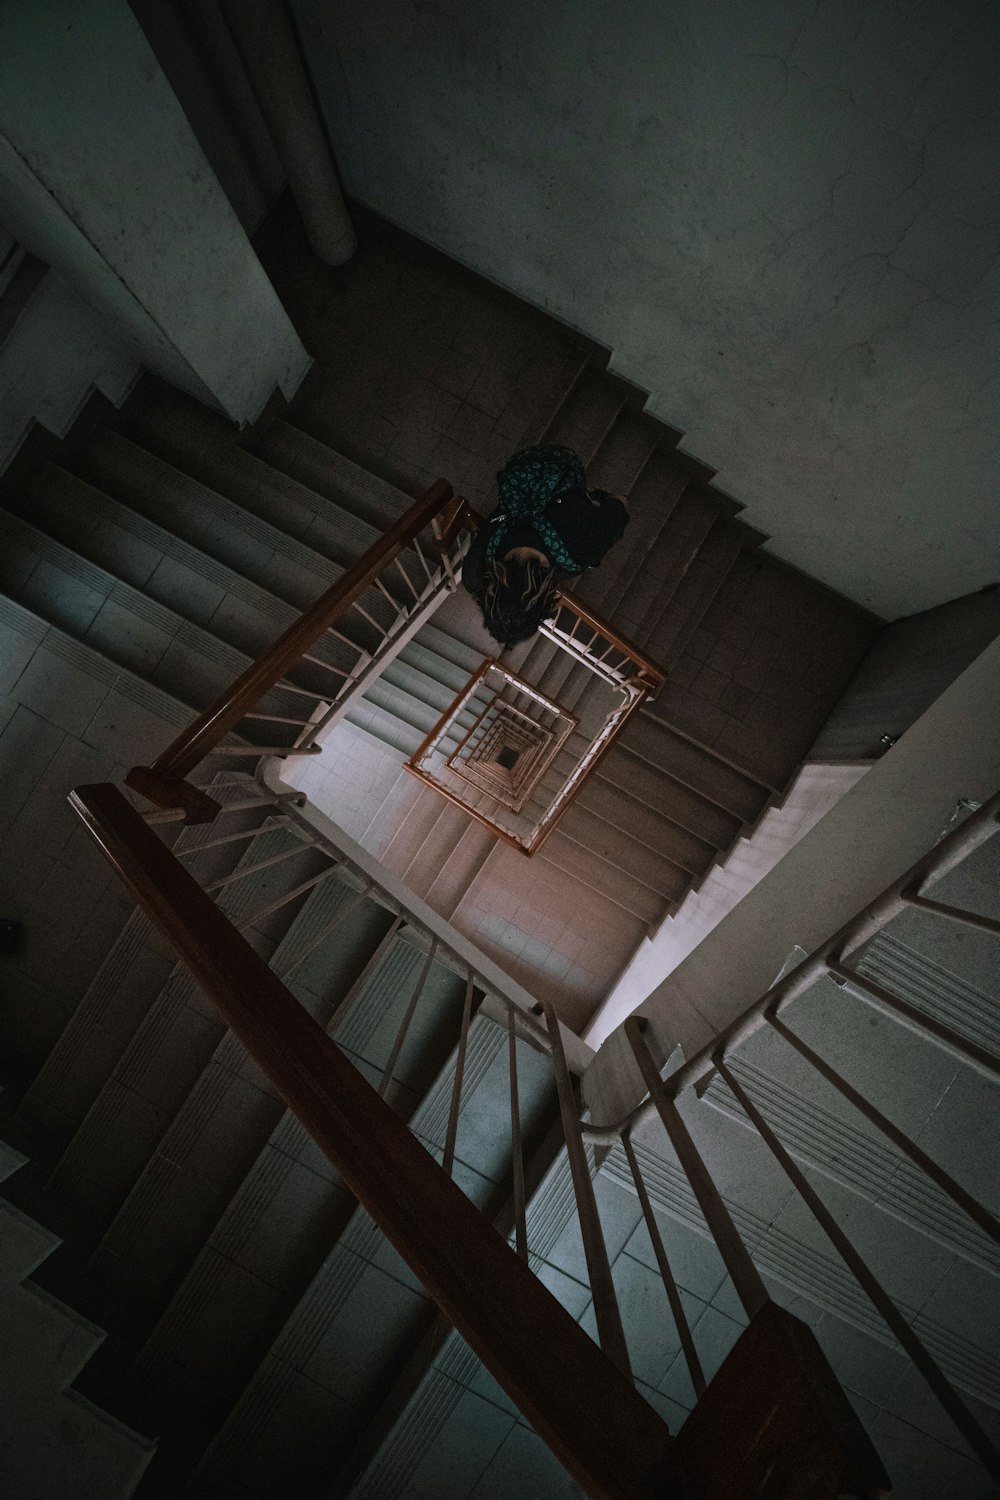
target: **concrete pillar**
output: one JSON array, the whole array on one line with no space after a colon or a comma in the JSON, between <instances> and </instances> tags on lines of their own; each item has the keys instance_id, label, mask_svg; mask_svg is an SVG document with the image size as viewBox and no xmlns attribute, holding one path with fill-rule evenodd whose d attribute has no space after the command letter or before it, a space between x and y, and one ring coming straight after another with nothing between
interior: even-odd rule
<instances>
[{"instance_id":1,"label":"concrete pillar","mask_svg":"<svg viewBox=\"0 0 1000 1500\"><path fill-rule=\"evenodd\" d=\"M346 263L356 251L356 239L344 201L331 151L313 96L298 42L283 0L224 0L223 8L283 166L313 250L319 259L332 266Z\"/></svg>"},{"instance_id":2,"label":"concrete pillar","mask_svg":"<svg viewBox=\"0 0 1000 1500\"><path fill-rule=\"evenodd\" d=\"M0 220L30 250L55 268L97 313L122 335L143 365L242 424L257 417L276 387L292 396L311 361L204 154L137 21L124 0L48 0L6 0L0 11Z\"/></svg>"}]
</instances>

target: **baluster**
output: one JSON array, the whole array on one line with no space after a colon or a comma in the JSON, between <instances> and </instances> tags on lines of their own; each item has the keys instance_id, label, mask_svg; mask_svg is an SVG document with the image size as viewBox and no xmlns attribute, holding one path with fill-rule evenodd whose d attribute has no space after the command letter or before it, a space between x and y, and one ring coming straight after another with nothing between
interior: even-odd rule
<instances>
[{"instance_id":1,"label":"baluster","mask_svg":"<svg viewBox=\"0 0 1000 1500\"><path fill-rule=\"evenodd\" d=\"M288 849L267 858L239 868L227 875L206 883L203 889L208 893L212 893L238 881L266 870L300 854L312 847L315 841L302 839L296 847ZM264 834L266 829L255 830Z\"/></svg>"},{"instance_id":2,"label":"baluster","mask_svg":"<svg viewBox=\"0 0 1000 1500\"><path fill-rule=\"evenodd\" d=\"M631 1378L631 1370L622 1323L580 1125L579 1114L557 1019L549 1001L541 1002L549 1035L559 1107L576 1201L600 1345L627 1378Z\"/></svg>"},{"instance_id":3,"label":"baluster","mask_svg":"<svg viewBox=\"0 0 1000 1500\"><path fill-rule=\"evenodd\" d=\"M386 633L382 626L364 608L359 601L354 601L352 606L373 629L377 632L380 637L384 638Z\"/></svg>"},{"instance_id":4,"label":"baluster","mask_svg":"<svg viewBox=\"0 0 1000 1500\"><path fill-rule=\"evenodd\" d=\"M364 966L360 974L337 1004L327 1023L326 1030L332 1036L368 982L371 976L382 963L393 944L406 919L399 915L379 943L376 949Z\"/></svg>"},{"instance_id":5,"label":"baluster","mask_svg":"<svg viewBox=\"0 0 1000 1500\"><path fill-rule=\"evenodd\" d=\"M174 848L176 858L189 858L201 852L217 848L230 843L252 839L264 833L290 824L291 820L286 815L272 819L266 827L258 826L188 845L181 849Z\"/></svg>"},{"instance_id":6,"label":"baluster","mask_svg":"<svg viewBox=\"0 0 1000 1500\"><path fill-rule=\"evenodd\" d=\"M394 561L394 565L400 573L406 584L416 603L420 604L420 595L411 580L398 556Z\"/></svg>"},{"instance_id":7,"label":"baluster","mask_svg":"<svg viewBox=\"0 0 1000 1500\"><path fill-rule=\"evenodd\" d=\"M965 909L941 903L923 896L904 892L901 899L909 907L984 931L993 935L1000 935L1000 921Z\"/></svg>"},{"instance_id":8,"label":"baluster","mask_svg":"<svg viewBox=\"0 0 1000 1500\"><path fill-rule=\"evenodd\" d=\"M759 1135L899 1343L925 1379L941 1404L993 1478L1000 1481L1000 1454L959 1396L939 1366L840 1227L830 1210L786 1150L724 1061L720 1058L715 1061L718 1071Z\"/></svg>"},{"instance_id":9,"label":"baluster","mask_svg":"<svg viewBox=\"0 0 1000 1500\"><path fill-rule=\"evenodd\" d=\"M237 930L243 933L293 900L311 890L333 876L341 866L335 860L328 869L317 874L282 894L257 910L238 924Z\"/></svg>"},{"instance_id":10,"label":"baluster","mask_svg":"<svg viewBox=\"0 0 1000 1500\"><path fill-rule=\"evenodd\" d=\"M931 1015L910 1004L872 979L841 963L831 959L826 966L834 978L857 987L862 1000L873 1008L887 1013L901 1025L927 1037L941 1048L992 1080L1000 1079L1000 1058L960 1034Z\"/></svg>"},{"instance_id":11,"label":"baluster","mask_svg":"<svg viewBox=\"0 0 1000 1500\"><path fill-rule=\"evenodd\" d=\"M629 1135L623 1131L621 1138L626 1157L630 1168L651 1243L680 1340L695 1393L700 1396L707 1384L680 1295Z\"/></svg>"},{"instance_id":12,"label":"baluster","mask_svg":"<svg viewBox=\"0 0 1000 1500\"><path fill-rule=\"evenodd\" d=\"M508 1051L514 1207L516 1249L521 1258L527 1262L528 1256L524 1170L519 1100L516 1048L515 1007L508 1003L507 1011L508 1027Z\"/></svg>"},{"instance_id":13,"label":"baluster","mask_svg":"<svg viewBox=\"0 0 1000 1500\"><path fill-rule=\"evenodd\" d=\"M365 883L361 890L354 893L344 904L317 936L308 944L291 965L281 970L281 977L287 980L308 957L328 940L334 931L350 916L354 913L367 897L373 887L370 881Z\"/></svg>"},{"instance_id":14,"label":"baluster","mask_svg":"<svg viewBox=\"0 0 1000 1500\"><path fill-rule=\"evenodd\" d=\"M751 1319L766 1306L770 1299L763 1281L703 1160L673 1100L660 1076L642 1036L639 1018L632 1016L625 1022L625 1032L645 1083L675 1152L702 1211L710 1233L722 1257L747 1316Z\"/></svg>"},{"instance_id":15,"label":"baluster","mask_svg":"<svg viewBox=\"0 0 1000 1500\"><path fill-rule=\"evenodd\" d=\"M471 969L467 976L456 1061L456 1065L442 1166L450 1176L453 1171L459 1114L461 1108L463 1083L472 1010L474 983Z\"/></svg>"},{"instance_id":16,"label":"baluster","mask_svg":"<svg viewBox=\"0 0 1000 1500\"><path fill-rule=\"evenodd\" d=\"M1000 1221L960 1185L901 1130L777 1017L767 1016L768 1024L844 1097L870 1121L946 1194L995 1241L1000 1242Z\"/></svg>"},{"instance_id":17,"label":"baluster","mask_svg":"<svg viewBox=\"0 0 1000 1500\"><path fill-rule=\"evenodd\" d=\"M375 578L374 585L388 602L398 616L399 613L407 614L407 607L397 600L385 586L380 578Z\"/></svg>"},{"instance_id":18,"label":"baluster","mask_svg":"<svg viewBox=\"0 0 1000 1500\"><path fill-rule=\"evenodd\" d=\"M436 938L431 941L430 948L418 980L400 1025L388 1060L378 1087L379 1096L384 1098L388 1089L418 1003L426 983L436 952L438 944Z\"/></svg>"},{"instance_id":19,"label":"baluster","mask_svg":"<svg viewBox=\"0 0 1000 1500\"><path fill-rule=\"evenodd\" d=\"M422 548L418 537L413 537L413 546L424 569L428 582L434 583L434 572L430 567Z\"/></svg>"}]
</instances>

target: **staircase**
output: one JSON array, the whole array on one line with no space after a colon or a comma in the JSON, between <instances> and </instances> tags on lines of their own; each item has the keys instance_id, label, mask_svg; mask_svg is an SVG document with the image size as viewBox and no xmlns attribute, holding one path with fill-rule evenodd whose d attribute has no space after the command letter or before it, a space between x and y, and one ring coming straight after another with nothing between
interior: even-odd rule
<instances>
[{"instance_id":1,"label":"staircase","mask_svg":"<svg viewBox=\"0 0 1000 1500\"><path fill-rule=\"evenodd\" d=\"M0 605L9 690L0 799L8 850L3 908L25 922L4 1023L5 1067L17 1103L3 1129L34 1163L5 1184L8 1201L65 1236L35 1277L109 1334L76 1386L135 1432L163 1434L138 1494L163 1497L580 1493L459 1336L444 1326L424 1293L150 925L118 896L62 799L71 787L147 761L401 513L437 449L404 461L420 445L383 411L419 407L420 389L452 395L471 444L474 429L458 386L460 335L476 348L492 337L484 321L463 325L436 381L410 367L406 403L356 345L327 361L293 410L242 442L213 413L149 385L115 426L27 482L1 518ZM440 466L487 509L491 475L507 450L545 435L580 449L594 483L629 493L632 524L603 568L581 581L579 593L660 658L672 673L651 710L631 724L540 853L528 862L399 770L403 761L488 650L469 600L455 594L351 709L327 748L337 773L301 761L293 779L429 908L424 920L400 920L363 882L335 866L282 805L244 779L246 760L223 761L216 791L232 838L199 851L199 828L181 828L174 849L220 893L220 904L372 1083L439 1158L444 1151L466 977L427 941L436 912L537 996L553 1000L570 1029L584 1023L641 936L675 909L724 856L739 851L773 794L784 786L864 649L873 625L763 552L709 473L649 422L637 394L565 335L541 339L548 363L501 407L500 381L477 394L493 412L480 450L453 441L454 468ZM749 1137L745 1120L713 1082L699 1137L779 1300L822 1321L838 1370L861 1409L905 1377L851 1285L827 1252L816 1249ZM915 1202L892 1154L868 1157L868 1133L844 1131L840 1110L821 1113L783 1061L756 1045L733 1066L780 1113L794 1153L843 1192L874 1247L908 1226L901 1275L924 1262L912 1245L941 1244L961 1284L996 1273L996 1256L944 1220L937 1198ZM677 1428L694 1402L622 1150L589 1155L640 1392ZM532 1266L587 1329L594 1328L587 1272L556 1112L549 1059L521 1034L516 1041ZM456 1178L507 1234L513 1224L507 1029L476 993L454 1161ZM640 1142L708 1379L746 1322L669 1147ZM927 1313L935 1350L986 1425L996 1422L996 1364L945 1303ZM575 665L543 640L508 659L578 713L587 709L588 683ZM947 1432L933 1455L951 1466L927 1493L956 1500L988 1495L980 1470ZM871 964L904 975L917 1000L926 981L914 932L886 935ZM981 1028L986 981L959 986L951 959L938 963L929 1008L962 1005ZM353 292L338 291L338 340L349 327ZM955 1074L931 1070L938 1103ZM912 1074L926 1079L929 1063L917 1047ZM397 1028L417 997L403 1045Z\"/></svg>"}]
</instances>

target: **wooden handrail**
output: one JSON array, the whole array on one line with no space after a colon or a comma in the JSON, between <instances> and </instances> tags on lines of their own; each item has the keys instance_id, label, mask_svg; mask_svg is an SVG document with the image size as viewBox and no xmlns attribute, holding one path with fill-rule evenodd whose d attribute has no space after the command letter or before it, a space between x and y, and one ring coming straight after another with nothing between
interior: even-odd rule
<instances>
[{"instance_id":1,"label":"wooden handrail","mask_svg":"<svg viewBox=\"0 0 1000 1500\"><path fill-rule=\"evenodd\" d=\"M79 786L68 798L113 868L315 1141L445 1314L588 1495L615 1500L669 1500L684 1493L668 1428L502 1238L300 1004L114 785Z\"/></svg>"},{"instance_id":2,"label":"wooden handrail","mask_svg":"<svg viewBox=\"0 0 1000 1500\"><path fill-rule=\"evenodd\" d=\"M645 654L643 650L603 617L585 605L568 591L560 590L557 596L560 603L572 611L582 622L598 632L613 646L627 656L639 667L641 676L650 680L652 686L659 686L667 676L665 669Z\"/></svg>"},{"instance_id":3,"label":"wooden handrail","mask_svg":"<svg viewBox=\"0 0 1000 1500\"><path fill-rule=\"evenodd\" d=\"M183 779L212 750L303 656L333 622L342 616L414 537L430 523L436 514L454 497L451 486L444 480L439 478L403 516L304 613L201 714L197 716L153 763L151 769L173 779Z\"/></svg>"}]
</instances>

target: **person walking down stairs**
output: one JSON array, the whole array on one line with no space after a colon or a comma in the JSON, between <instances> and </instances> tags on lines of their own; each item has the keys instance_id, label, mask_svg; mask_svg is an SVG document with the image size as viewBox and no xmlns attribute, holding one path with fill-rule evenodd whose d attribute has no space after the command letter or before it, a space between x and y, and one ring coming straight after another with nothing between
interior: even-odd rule
<instances>
[{"instance_id":1,"label":"person walking down stairs","mask_svg":"<svg viewBox=\"0 0 1000 1500\"><path fill-rule=\"evenodd\" d=\"M597 566L625 531L629 517L625 499L600 489L588 489L583 463L572 449L556 445L539 445L517 452L498 475L499 505L472 542L463 567L463 583L481 606L485 628L505 648L531 637L554 610L559 581Z\"/></svg>"}]
</instances>

